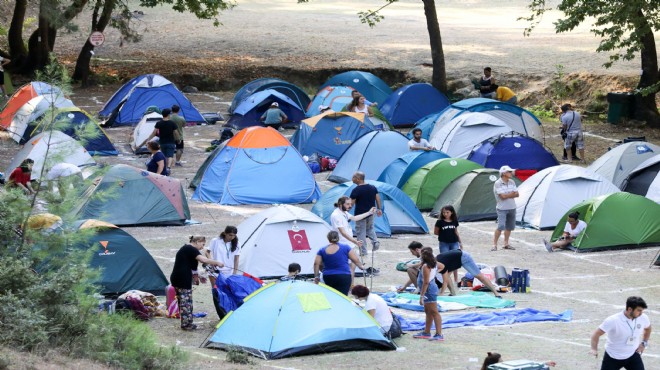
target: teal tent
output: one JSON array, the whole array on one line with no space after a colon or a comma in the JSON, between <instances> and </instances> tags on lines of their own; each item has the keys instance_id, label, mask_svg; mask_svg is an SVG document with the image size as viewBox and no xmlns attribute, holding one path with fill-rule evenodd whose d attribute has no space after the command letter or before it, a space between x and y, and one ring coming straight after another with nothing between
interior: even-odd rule
<instances>
[{"instance_id":1,"label":"teal tent","mask_svg":"<svg viewBox=\"0 0 660 370\"><path fill-rule=\"evenodd\" d=\"M325 285L293 280L285 282L273 283L256 291L245 299L243 305L234 311L229 312L217 326L217 330L205 344L205 347L229 350L238 349L263 359L277 359L286 357L344 351L371 350L395 350L394 344L384 336L377 322L364 310L355 305L344 295Z\"/></svg>"}]
</instances>

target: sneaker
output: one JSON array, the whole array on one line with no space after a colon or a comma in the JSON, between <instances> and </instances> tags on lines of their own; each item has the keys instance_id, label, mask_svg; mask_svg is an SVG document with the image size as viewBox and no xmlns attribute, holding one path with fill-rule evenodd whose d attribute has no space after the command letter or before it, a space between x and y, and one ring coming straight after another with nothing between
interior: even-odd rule
<instances>
[{"instance_id":1,"label":"sneaker","mask_svg":"<svg viewBox=\"0 0 660 370\"><path fill-rule=\"evenodd\" d=\"M197 329L197 325L193 324L192 325L180 328L183 330L186 331L193 331Z\"/></svg>"},{"instance_id":2,"label":"sneaker","mask_svg":"<svg viewBox=\"0 0 660 370\"><path fill-rule=\"evenodd\" d=\"M553 249L550 243L544 238L543 241L545 247L548 252L552 253L553 251Z\"/></svg>"},{"instance_id":3,"label":"sneaker","mask_svg":"<svg viewBox=\"0 0 660 370\"><path fill-rule=\"evenodd\" d=\"M577 161L581 161L581 159L579 157L575 156L574 155L573 160Z\"/></svg>"},{"instance_id":4,"label":"sneaker","mask_svg":"<svg viewBox=\"0 0 660 370\"><path fill-rule=\"evenodd\" d=\"M566 161L569 159L566 157L562 157L561 161L562 159L562 161Z\"/></svg>"},{"instance_id":5,"label":"sneaker","mask_svg":"<svg viewBox=\"0 0 660 370\"><path fill-rule=\"evenodd\" d=\"M418 339L431 339L432 337L432 335L430 333L420 332L413 335L413 338Z\"/></svg>"},{"instance_id":6,"label":"sneaker","mask_svg":"<svg viewBox=\"0 0 660 370\"><path fill-rule=\"evenodd\" d=\"M176 161L175 166L182 167L183 166L181 162L177 162Z\"/></svg>"},{"instance_id":7,"label":"sneaker","mask_svg":"<svg viewBox=\"0 0 660 370\"><path fill-rule=\"evenodd\" d=\"M430 338L428 339L431 341L444 341L444 335L442 334L437 334Z\"/></svg>"},{"instance_id":8,"label":"sneaker","mask_svg":"<svg viewBox=\"0 0 660 370\"><path fill-rule=\"evenodd\" d=\"M375 242L374 242L372 247L372 251L376 251L379 250L380 244L381 243L377 241Z\"/></svg>"}]
</instances>

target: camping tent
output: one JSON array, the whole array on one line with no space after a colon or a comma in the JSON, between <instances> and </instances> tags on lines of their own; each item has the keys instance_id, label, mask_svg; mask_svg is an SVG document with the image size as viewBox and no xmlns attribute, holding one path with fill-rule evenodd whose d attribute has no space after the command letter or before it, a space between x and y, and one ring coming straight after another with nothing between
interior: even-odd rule
<instances>
[{"instance_id":1,"label":"camping tent","mask_svg":"<svg viewBox=\"0 0 660 370\"><path fill-rule=\"evenodd\" d=\"M229 139L216 146L211 153L209 153L207 157L202 164L198 169L193 178L190 182L189 188L194 189L198 186L206 171L209 166L222 151L227 143L228 143Z\"/></svg>"},{"instance_id":2,"label":"camping tent","mask_svg":"<svg viewBox=\"0 0 660 370\"><path fill-rule=\"evenodd\" d=\"M522 225L543 230L554 228L559 220L565 212L575 205L590 198L602 195L614 193L620 191L617 187L604 177L585 168L569 165L558 165L538 172L529 178L518 187L519 196L516 200L516 222Z\"/></svg>"},{"instance_id":3,"label":"camping tent","mask_svg":"<svg viewBox=\"0 0 660 370\"><path fill-rule=\"evenodd\" d=\"M424 211L431 210L434 205L437 198L446 187L454 180L460 176L472 170L483 167L473 162L465 159L444 158L430 162L423 166L413 173L402 187L402 189L413 201L420 210Z\"/></svg>"},{"instance_id":4,"label":"camping tent","mask_svg":"<svg viewBox=\"0 0 660 370\"><path fill-rule=\"evenodd\" d=\"M75 207L74 214L81 219L86 219L90 218L102 220L120 226L152 225L156 226L177 225L182 225L191 217L185 193L179 179L158 175L145 170L122 164L117 164L108 170L96 183L92 185L81 195L80 203Z\"/></svg>"},{"instance_id":5,"label":"camping tent","mask_svg":"<svg viewBox=\"0 0 660 370\"><path fill-rule=\"evenodd\" d=\"M562 235L569 214L576 211L580 213L580 218L586 222L587 226L571 244L579 252L595 251L599 250L640 247L654 245L660 245L660 205L642 196L623 192L605 195L589 199L574 206L559 220L550 240L555 241Z\"/></svg>"},{"instance_id":6,"label":"camping tent","mask_svg":"<svg viewBox=\"0 0 660 370\"><path fill-rule=\"evenodd\" d=\"M329 110L319 115L303 120L300 126L290 139L294 147L303 155L311 155L315 153L320 155L338 159L355 140L367 133L376 130L368 117L361 113L335 112Z\"/></svg>"},{"instance_id":7,"label":"camping tent","mask_svg":"<svg viewBox=\"0 0 660 370\"><path fill-rule=\"evenodd\" d=\"M310 98L300 87L283 80L275 78L259 78L246 84L235 94L228 111L231 115L242 101L254 93L268 89L273 89L287 96L303 109L307 107L310 102Z\"/></svg>"},{"instance_id":8,"label":"camping tent","mask_svg":"<svg viewBox=\"0 0 660 370\"><path fill-rule=\"evenodd\" d=\"M460 115L469 112L479 112L487 114L499 119L511 127L511 131L515 131L538 140L543 140L543 132L540 121L530 112L513 104L505 103L494 100L482 98L470 98L455 103L449 106L438 114L431 115L424 118L417 123L415 127L422 129L423 137L428 139L433 136L433 133L442 127L448 122Z\"/></svg>"},{"instance_id":9,"label":"camping tent","mask_svg":"<svg viewBox=\"0 0 660 370\"><path fill-rule=\"evenodd\" d=\"M162 115L157 112L152 112L145 114L135 128L134 128L131 140L131 148L135 154L141 154L150 153L145 144L144 146L138 148L138 146L148 138L151 134L155 128L156 123L162 119Z\"/></svg>"},{"instance_id":10,"label":"camping tent","mask_svg":"<svg viewBox=\"0 0 660 370\"><path fill-rule=\"evenodd\" d=\"M41 120L49 124L55 121L53 115L56 110L59 109L74 107L73 102L62 95L42 95L34 98L27 102L16 111L10 125L7 129L11 135L13 140L22 145L32 136L38 134L39 132L34 133L35 129L39 124L35 121ZM52 108L52 113L45 117L45 113ZM49 129L56 129L54 128L46 128Z\"/></svg>"},{"instance_id":11,"label":"camping tent","mask_svg":"<svg viewBox=\"0 0 660 370\"><path fill-rule=\"evenodd\" d=\"M356 171L361 171L365 173L366 179L374 180L379 176L387 165L400 156L409 151L408 145L408 141L405 136L395 131L373 131L364 135L350 145L341 157L332 173L327 180L335 182L342 183L350 180Z\"/></svg>"},{"instance_id":12,"label":"camping tent","mask_svg":"<svg viewBox=\"0 0 660 370\"><path fill-rule=\"evenodd\" d=\"M307 107L306 114L307 117L312 117L321 113L319 107L323 105L328 107L332 110L337 112L342 111L344 107L352 101L352 92L354 89L348 86L326 86L318 91Z\"/></svg>"},{"instance_id":13,"label":"camping tent","mask_svg":"<svg viewBox=\"0 0 660 370\"><path fill-rule=\"evenodd\" d=\"M507 165L516 170L516 175L523 181L534 173L549 167L559 165L559 163L553 154L546 149L541 143L530 137L524 136L517 134L508 134L506 135L500 135L486 140L474 148L467 159L477 163L487 168L499 169L501 166Z\"/></svg>"},{"instance_id":14,"label":"camping tent","mask_svg":"<svg viewBox=\"0 0 660 370\"><path fill-rule=\"evenodd\" d=\"M192 199L223 204L249 204L306 203L316 201L320 196L320 190L309 167L291 143L273 128L253 126L242 130L227 142L207 166Z\"/></svg>"},{"instance_id":15,"label":"camping tent","mask_svg":"<svg viewBox=\"0 0 660 370\"><path fill-rule=\"evenodd\" d=\"M9 99L0 113L0 127L5 129L9 127L16 113L25 103L38 96L50 96L51 100L56 100L59 95L63 97L63 93L58 87L52 86L46 83L42 82L33 81L19 88Z\"/></svg>"},{"instance_id":16,"label":"camping tent","mask_svg":"<svg viewBox=\"0 0 660 370\"><path fill-rule=\"evenodd\" d=\"M442 152L438 151L409 151L399 157L390 163L382 172L378 178L378 181L393 185L401 189L413 173L426 164L439 159L448 158L449 156Z\"/></svg>"},{"instance_id":17,"label":"camping tent","mask_svg":"<svg viewBox=\"0 0 660 370\"><path fill-rule=\"evenodd\" d=\"M21 164L24 159L29 158L34 160L31 177L32 181L39 178L43 169L44 176L48 171L44 169L48 169L58 163L64 162L79 166L90 165L96 163L90 155L78 142L69 136L59 131L46 131L30 139L18 153L14 156L6 172L8 174Z\"/></svg>"},{"instance_id":18,"label":"camping tent","mask_svg":"<svg viewBox=\"0 0 660 370\"><path fill-rule=\"evenodd\" d=\"M41 132L49 126L64 133L80 142L91 156L114 156L119 154L104 130L100 126L88 113L77 107L59 108L53 118L41 116L38 120L31 122L24 134L21 143L27 142L33 136ZM54 126L49 125L46 121L55 122ZM39 99L45 99L45 97L39 97L32 100Z\"/></svg>"},{"instance_id":19,"label":"camping tent","mask_svg":"<svg viewBox=\"0 0 660 370\"><path fill-rule=\"evenodd\" d=\"M493 189L494 184L500 176L498 170L486 168L469 171L457 178L448 185L439 195L431 212L431 217L437 217L442 207L446 205L452 205L455 209L457 213L459 222L470 221L493 220L497 218L496 209L496 200L494 196ZM518 178L514 177L513 181L519 186L521 182Z\"/></svg>"},{"instance_id":20,"label":"camping tent","mask_svg":"<svg viewBox=\"0 0 660 370\"><path fill-rule=\"evenodd\" d=\"M383 209L383 213L382 217L376 217L374 223L377 234L383 237L388 237L394 234L406 233L417 234L424 234L429 232L425 221L421 214L409 197L399 189L391 185L376 181L367 181L367 183L374 185L377 189L381 198ZM327 191L312 208L312 212L323 218L326 222L330 222L330 217L335 208L334 203L342 196L349 196L356 185L350 182L346 182L335 186Z\"/></svg>"},{"instance_id":21,"label":"camping tent","mask_svg":"<svg viewBox=\"0 0 660 370\"><path fill-rule=\"evenodd\" d=\"M236 310L229 313L217 326L217 330L205 344L205 347L229 350L238 349L264 359L276 359L293 356L319 354L341 351L372 350L394 350L395 346L384 335L375 320L364 310L356 306L344 295L325 285L293 280L270 284L258 290L246 298L243 305Z\"/></svg>"},{"instance_id":22,"label":"camping tent","mask_svg":"<svg viewBox=\"0 0 660 370\"><path fill-rule=\"evenodd\" d=\"M112 126L134 125L139 122L149 106L156 106L161 109L169 108L174 105L178 105L181 109L179 114L185 118L187 123L207 123L202 115L194 106L176 87L172 82L157 74L147 74L134 78L121 87L106 103L99 113L100 118L108 118L105 125Z\"/></svg>"},{"instance_id":23,"label":"camping tent","mask_svg":"<svg viewBox=\"0 0 660 370\"><path fill-rule=\"evenodd\" d=\"M483 113L475 113L467 112L456 117L433 133L430 140L431 145L453 158L468 158L473 147L492 137L510 133L511 129L505 122L493 116Z\"/></svg>"},{"instance_id":24,"label":"camping tent","mask_svg":"<svg viewBox=\"0 0 660 370\"><path fill-rule=\"evenodd\" d=\"M627 192L644 196L656 202L660 203L660 176L658 175L660 172L660 154L656 154L655 156L649 158L634 169L630 173L626 180L623 183L622 190Z\"/></svg>"},{"instance_id":25,"label":"camping tent","mask_svg":"<svg viewBox=\"0 0 660 370\"><path fill-rule=\"evenodd\" d=\"M413 125L420 119L430 114L439 112L446 108L450 103L446 96L431 85L426 83L414 83L402 87L398 89L389 96L381 106L380 110L386 119L395 127L408 127Z\"/></svg>"},{"instance_id":26,"label":"camping tent","mask_svg":"<svg viewBox=\"0 0 660 370\"><path fill-rule=\"evenodd\" d=\"M313 268L314 260L319 249L328 244L327 239L327 233L332 230L326 222L311 212L301 208L289 205L279 205L264 210L248 218L238 225L238 237L241 253L239 269L262 279L277 278L288 274L288 265L293 262L299 263L302 268L301 274L313 276Z\"/></svg>"},{"instance_id":27,"label":"camping tent","mask_svg":"<svg viewBox=\"0 0 660 370\"><path fill-rule=\"evenodd\" d=\"M90 262L90 267L101 269L101 274L95 284L101 287L100 293L106 295L119 295L130 290L138 290L147 292L157 295L164 295L168 281L156 262L146 249L133 237L113 224L97 220L85 220L78 223L79 230L93 229L95 233L77 244L81 248L93 250Z\"/></svg>"},{"instance_id":28,"label":"camping tent","mask_svg":"<svg viewBox=\"0 0 660 370\"><path fill-rule=\"evenodd\" d=\"M660 146L651 143L640 141L635 141L622 144L608 151L591 164L588 169L603 176L621 189L626 178L636 167L646 160L656 155L660 154Z\"/></svg>"},{"instance_id":29,"label":"camping tent","mask_svg":"<svg viewBox=\"0 0 660 370\"><path fill-rule=\"evenodd\" d=\"M358 91L369 101L381 104L385 101L392 92L391 88L381 79L369 72L357 71L348 71L333 76L324 83L319 89L320 91L327 86L349 86Z\"/></svg>"},{"instance_id":30,"label":"camping tent","mask_svg":"<svg viewBox=\"0 0 660 370\"><path fill-rule=\"evenodd\" d=\"M301 107L286 95L272 89L267 89L255 93L245 98L237 107L227 122L225 126L231 127L237 129L253 126L262 126L260 118L269 108L272 103L278 103L280 110L287 115L287 121L282 127L296 127L305 116Z\"/></svg>"}]
</instances>

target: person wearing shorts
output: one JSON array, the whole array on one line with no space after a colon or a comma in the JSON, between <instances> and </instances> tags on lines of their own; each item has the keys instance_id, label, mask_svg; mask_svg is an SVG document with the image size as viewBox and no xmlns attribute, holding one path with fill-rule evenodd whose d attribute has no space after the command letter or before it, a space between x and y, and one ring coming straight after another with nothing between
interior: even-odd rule
<instances>
[{"instance_id":1,"label":"person wearing shorts","mask_svg":"<svg viewBox=\"0 0 660 370\"><path fill-rule=\"evenodd\" d=\"M182 166L181 160L184 149L184 128L186 124L185 118L180 115L180 107L176 104L171 107L171 115L170 120L177 125L177 131L179 135L179 139L176 143L175 148L176 152L175 157L175 166Z\"/></svg>"},{"instance_id":2,"label":"person wearing shorts","mask_svg":"<svg viewBox=\"0 0 660 370\"><path fill-rule=\"evenodd\" d=\"M496 289L489 279L485 277L470 254L460 249L442 253L436 256L438 273L442 275L443 283L440 293L441 296L448 286L453 295L454 293L454 284L451 280L451 275L450 273L462 267L479 280L494 293L496 297L501 298Z\"/></svg>"},{"instance_id":3,"label":"person wearing shorts","mask_svg":"<svg viewBox=\"0 0 660 370\"><path fill-rule=\"evenodd\" d=\"M160 137L159 143L161 147L161 152L166 156L166 165L167 169L171 170L174 160L176 148L176 144L180 139L176 123L170 120L171 110L168 108L162 110L163 119L157 122L153 131L148 138L141 143L138 147L141 147L157 135Z\"/></svg>"},{"instance_id":4,"label":"person wearing shorts","mask_svg":"<svg viewBox=\"0 0 660 370\"><path fill-rule=\"evenodd\" d=\"M500 168L500 178L494 183L494 193L497 203L496 207L497 215L497 229L495 229L493 246L491 251L497 251L498 240L504 231L504 249L515 250L509 243L510 233L515 229L516 215L516 205L515 200L519 195L516 184L512 179L515 170L506 165Z\"/></svg>"},{"instance_id":5,"label":"person wearing shorts","mask_svg":"<svg viewBox=\"0 0 660 370\"><path fill-rule=\"evenodd\" d=\"M568 162L572 162L573 158L573 154L568 149L575 143L577 148L579 151L582 162L586 162L586 159L584 155L584 138L580 114L574 111L571 104L565 104L561 106L562 113L560 119L562 124L562 128L566 133L566 138L564 143L564 147L567 152L567 156Z\"/></svg>"}]
</instances>

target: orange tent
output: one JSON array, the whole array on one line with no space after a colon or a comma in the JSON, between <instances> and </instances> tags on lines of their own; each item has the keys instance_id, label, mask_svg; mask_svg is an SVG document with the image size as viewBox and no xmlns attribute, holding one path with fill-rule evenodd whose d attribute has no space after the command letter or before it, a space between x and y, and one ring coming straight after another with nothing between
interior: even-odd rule
<instances>
[{"instance_id":1,"label":"orange tent","mask_svg":"<svg viewBox=\"0 0 660 370\"><path fill-rule=\"evenodd\" d=\"M25 103L38 96L48 94L62 94L60 89L43 82L30 82L17 90L10 98L0 114L0 125L1 129L7 129L10 125L16 113Z\"/></svg>"}]
</instances>

